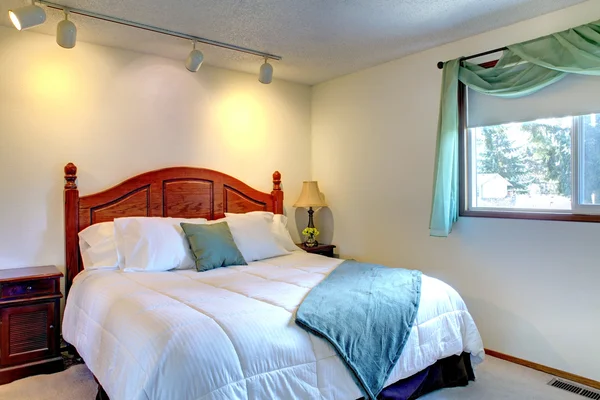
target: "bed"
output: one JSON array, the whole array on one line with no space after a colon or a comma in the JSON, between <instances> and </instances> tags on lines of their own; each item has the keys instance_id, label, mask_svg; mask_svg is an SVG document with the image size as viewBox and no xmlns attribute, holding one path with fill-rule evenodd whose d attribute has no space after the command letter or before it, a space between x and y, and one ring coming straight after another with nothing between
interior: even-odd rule
<instances>
[{"instance_id":1,"label":"bed","mask_svg":"<svg viewBox=\"0 0 600 400\"><path fill-rule=\"evenodd\" d=\"M358 399L363 395L330 343L299 328L294 322L294 312L308 293L343 261L298 251L286 255L200 273L190 270L149 273L128 273L117 270L83 270L77 234L90 225L123 217L141 216L218 219L229 213L261 211L283 214L283 196L280 173L274 172L272 193L261 192L226 174L202 168L178 167L148 172L129 179L103 192L79 197L75 165L69 163L65 168L65 225L67 302L63 324L63 338L77 350L99 383L99 396L112 399L291 399L295 398ZM407 343L379 398L410 398L440 387L464 384L473 377L471 365L483 361L483 346L475 324L460 296L449 285L423 275L420 306ZM461 376L455 380L439 378Z\"/></svg>"}]
</instances>

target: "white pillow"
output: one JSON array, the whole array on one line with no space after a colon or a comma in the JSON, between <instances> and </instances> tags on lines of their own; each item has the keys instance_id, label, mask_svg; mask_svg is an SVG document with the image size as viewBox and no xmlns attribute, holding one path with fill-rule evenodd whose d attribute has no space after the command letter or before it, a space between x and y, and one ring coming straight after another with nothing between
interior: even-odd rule
<instances>
[{"instance_id":1,"label":"white pillow","mask_svg":"<svg viewBox=\"0 0 600 400\"><path fill-rule=\"evenodd\" d=\"M114 237L114 222L104 222L102 223L94 224L79 232L79 241L80 251L84 267L84 269L113 269L118 267L118 262L116 245Z\"/></svg>"},{"instance_id":2,"label":"white pillow","mask_svg":"<svg viewBox=\"0 0 600 400\"><path fill-rule=\"evenodd\" d=\"M119 263L119 267L125 271L165 271L173 269L192 269L195 265L187 239L180 225L181 222L200 224L208 222L203 218L190 219L180 218L170 218L135 217L131 218L115 218L115 233Z\"/></svg>"},{"instance_id":3,"label":"white pillow","mask_svg":"<svg viewBox=\"0 0 600 400\"><path fill-rule=\"evenodd\" d=\"M83 230L78 234L80 239L84 241L90 246L92 247L103 242L107 240L114 240L114 224L111 220L111 222L104 222L91 225Z\"/></svg>"},{"instance_id":4,"label":"white pillow","mask_svg":"<svg viewBox=\"0 0 600 400\"><path fill-rule=\"evenodd\" d=\"M278 243L283 246L286 250L291 251L296 251L300 249L294 242L287 228L287 222L288 220L286 216L281 214L274 214L271 228L275 236Z\"/></svg>"},{"instance_id":5,"label":"white pillow","mask_svg":"<svg viewBox=\"0 0 600 400\"><path fill-rule=\"evenodd\" d=\"M255 211L244 214L225 213L226 217L241 215L261 215L269 223L271 231L279 245L288 251L295 251L300 249L294 242L287 228L287 222L288 220L286 216L281 214L275 214L271 212L261 211Z\"/></svg>"},{"instance_id":6,"label":"white pillow","mask_svg":"<svg viewBox=\"0 0 600 400\"><path fill-rule=\"evenodd\" d=\"M230 229L235 243L242 254L246 262L255 261L278 256L289 254L287 250L277 242L275 236L271 230L271 226L266 216L262 213L234 214L227 213L225 218L214 222L220 222L224 220L228 223Z\"/></svg>"}]
</instances>

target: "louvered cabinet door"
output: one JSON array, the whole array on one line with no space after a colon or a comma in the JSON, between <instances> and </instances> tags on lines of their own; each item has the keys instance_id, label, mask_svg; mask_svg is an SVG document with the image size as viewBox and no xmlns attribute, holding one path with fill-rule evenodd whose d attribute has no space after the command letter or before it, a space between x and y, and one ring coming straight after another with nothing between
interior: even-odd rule
<instances>
[{"instance_id":1,"label":"louvered cabinet door","mask_svg":"<svg viewBox=\"0 0 600 400\"><path fill-rule=\"evenodd\" d=\"M54 355L56 354L56 343L54 339L56 327L54 325L56 311L54 302L8 307L0 309L1 322L0 337L0 365L4 367L32 361Z\"/></svg>"}]
</instances>

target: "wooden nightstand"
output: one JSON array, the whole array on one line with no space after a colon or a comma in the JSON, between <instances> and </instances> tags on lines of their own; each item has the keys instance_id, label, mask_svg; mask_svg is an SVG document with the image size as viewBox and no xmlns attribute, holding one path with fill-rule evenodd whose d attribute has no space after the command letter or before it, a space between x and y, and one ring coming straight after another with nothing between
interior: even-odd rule
<instances>
[{"instance_id":1,"label":"wooden nightstand","mask_svg":"<svg viewBox=\"0 0 600 400\"><path fill-rule=\"evenodd\" d=\"M0 384L8 383L27 376L43 373L52 373L63 369L63 362L60 353L60 300L62 296L60 289L60 279L63 275L55 266L43 266L0 270Z\"/></svg>"},{"instance_id":2,"label":"wooden nightstand","mask_svg":"<svg viewBox=\"0 0 600 400\"><path fill-rule=\"evenodd\" d=\"M310 253L317 254L329 257L335 257L334 251L335 245L331 245L321 244L315 247L306 247L302 245L304 244L299 243L301 244L297 244L297 246L306 251Z\"/></svg>"}]
</instances>

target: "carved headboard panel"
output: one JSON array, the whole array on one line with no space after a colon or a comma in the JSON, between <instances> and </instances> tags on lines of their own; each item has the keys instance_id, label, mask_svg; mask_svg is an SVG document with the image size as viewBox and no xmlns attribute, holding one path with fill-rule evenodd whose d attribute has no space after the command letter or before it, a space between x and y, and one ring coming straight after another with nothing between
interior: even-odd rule
<instances>
[{"instance_id":1,"label":"carved headboard panel","mask_svg":"<svg viewBox=\"0 0 600 400\"><path fill-rule=\"evenodd\" d=\"M148 172L138 175L102 192L80 197L77 185L77 167L70 162L64 167L66 181L64 190L65 208L66 286L67 293L73 279L83 268L79 252L78 233L92 224L109 221L119 217L147 216L152 217L170 217L219 219L223 217L225 212L242 213L253 211L268 211L283 214L283 192L281 188L281 176L279 172L273 173L273 191L269 193L261 192L230 176L220 172L202 168L180 167L167 168Z\"/></svg>"}]
</instances>

